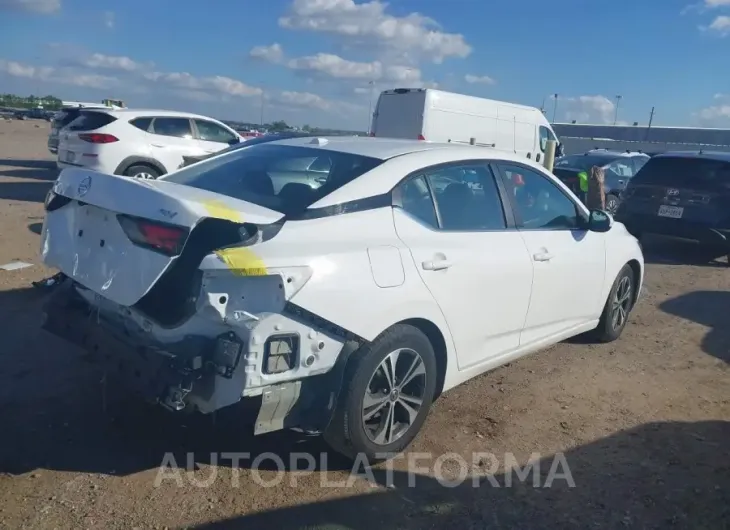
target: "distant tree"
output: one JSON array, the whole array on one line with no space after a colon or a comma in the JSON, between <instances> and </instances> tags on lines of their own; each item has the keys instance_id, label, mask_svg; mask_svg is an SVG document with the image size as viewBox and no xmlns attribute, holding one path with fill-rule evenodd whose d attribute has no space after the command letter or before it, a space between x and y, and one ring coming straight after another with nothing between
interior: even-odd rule
<instances>
[{"instance_id":1,"label":"distant tree","mask_svg":"<svg viewBox=\"0 0 730 530\"><path fill-rule=\"evenodd\" d=\"M288 124L284 121L282 120L278 120L280 121L274 121L274 122L270 124L269 130L271 131L275 131L275 132L288 130L290 128Z\"/></svg>"},{"instance_id":2,"label":"distant tree","mask_svg":"<svg viewBox=\"0 0 730 530\"><path fill-rule=\"evenodd\" d=\"M312 130L312 129L308 124L304 124L306 125L303 125L302 130L305 132L311 132Z\"/></svg>"}]
</instances>

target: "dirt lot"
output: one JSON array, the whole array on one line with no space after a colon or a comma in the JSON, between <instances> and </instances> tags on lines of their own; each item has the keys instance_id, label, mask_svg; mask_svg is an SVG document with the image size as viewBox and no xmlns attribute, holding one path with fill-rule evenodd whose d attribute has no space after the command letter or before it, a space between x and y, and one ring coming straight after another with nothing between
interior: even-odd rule
<instances>
[{"instance_id":1,"label":"dirt lot","mask_svg":"<svg viewBox=\"0 0 730 530\"><path fill-rule=\"evenodd\" d=\"M348 466L316 440L282 432L253 439L244 423L251 411L235 409L214 418L174 417L104 389L97 372L81 360L81 353L39 330L41 294L29 288L31 282L47 274L37 258L43 199L56 174L46 148L47 122L0 122L0 265L16 259L34 263L34 267L0 274L0 528L345 528L349 529L382 528L730 528L730 272L725 263L692 264L692 246L647 240L647 292L620 342L599 346L567 342L478 378L441 397L410 453L427 452L433 457L418 462L435 473L437 456L456 451L470 461L472 452L491 452L500 466L491 479L449 488L424 475L409 487L405 458L395 462L391 482L383 465L374 470L375 485L360 477L338 487L324 487L353 477ZM536 487L505 472L505 453L511 453L522 466L534 452L541 456L542 486L556 454L563 453L576 487L557 477L550 487ZM254 457L272 451L290 470L292 453L314 454L318 468L308 473L279 472L272 458L253 466ZM164 455L171 454L182 468L190 452L189 474L155 484ZM249 452L238 470L220 455L224 452ZM482 474L493 460L484 459L468 473ZM453 458L444 472L459 474ZM261 480L280 483L262 488Z\"/></svg>"}]
</instances>

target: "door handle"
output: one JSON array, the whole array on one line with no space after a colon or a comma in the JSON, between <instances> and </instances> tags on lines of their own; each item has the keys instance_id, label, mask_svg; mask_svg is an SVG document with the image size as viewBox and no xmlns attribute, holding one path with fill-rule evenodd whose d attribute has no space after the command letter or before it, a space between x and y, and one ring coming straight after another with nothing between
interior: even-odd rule
<instances>
[{"instance_id":1,"label":"door handle","mask_svg":"<svg viewBox=\"0 0 730 530\"><path fill-rule=\"evenodd\" d=\"M554 256L550 253L546 251L544 252L540 252L533 254L533 259L536 261L541 262L550 261Z\"/></svg>"},{"instance_id":2,"label":"door handle","mask_svg":"<svg viewBox=\"0 0 730 530\"><path fill-rule=\"evenodd\" d=\"M166 147L165 145L161 144L153 144L155 143L151 144L153 147L162 148Z\"/></svg>"},{"instance_id":3,"label":"door handle","mask_svg":"<svg viewBox=\"0 0 730 530\"><path fill-rule=\"evenodd\" d=\"M422 262L422 268L425 270L430 270L435 271L447 269L452 266L452 262L447 260L438 260L436 261L426 261Z\"/></svg>"}]
</instances>

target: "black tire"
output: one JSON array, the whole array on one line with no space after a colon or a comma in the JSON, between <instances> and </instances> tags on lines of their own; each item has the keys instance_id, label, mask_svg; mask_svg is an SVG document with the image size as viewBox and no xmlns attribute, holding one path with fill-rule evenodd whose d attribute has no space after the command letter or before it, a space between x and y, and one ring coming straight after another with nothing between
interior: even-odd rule
<instances>
[{"instance_id":1,"label":"black tire","mask_svg":"<svg viewBox=\"0 0 730 530\"><path fill-rule=\"evenodd\" d=\"M391 456L401 452L412 442L420 430L427 416L434 398L438 372L435 354L432 346L426 335L413 326L400 324L384 332L371 343L357 350L348 362L341 393L330 423L324 433L324 439L334 450L349 459L354 460L360 455L364 456L370 464L385 460ZM401 436L389 444L376 444L366 432L365 421L363 417L363 401L371 383L382 362L393 352L403 347L419 354L425 369L425 376L422 387L422 404L414 420ZM401 412L406 410L394 403L382 408L390 407ZM397 362L397 367L403 364Z\"/></svg>"},{"instance_id":2,"label":"black tire","mask_svg":"<svg viewBox=\"0 0 730 530\"><path fill-rule=\"evenodd\" d=\"M159 170L150 165L142 164L136 164L131 166L125 170L124 175L129 177L154 179L158 178L161 174ZM141 175L148 175L142 178Z\"/></svg>"},{"instance_id":3,"label":"black tire","mask_svg":"<svg viewBox=\"0 0 730 530\"><path fill-rule=\"evenodd\" d=\"M605 200L606 211L610 213L611 215L615 215L616 212L620 203L619 197L613 194L607 194Z\"/></svg>"},{"instance_id":4,"label":"black tire","mask_svg":"<svg viewBox=\"0 0 730 530\"><path fill-rule=\"evenodd\" d=\"M615 280L605 304L598 326L591 334L591 338L598 342L605 343L611 342L617 340L621 335L626 325L636 297L635 288L636 288L634 271L627 263L620 271ZM618 298L617 294L624 284L627 278L630 291L629 291L627 303L624 307L625 316L620 324L614 317L613 309ZM623 291L620 296L623 298Z\"/></svg>"}]
</instances>

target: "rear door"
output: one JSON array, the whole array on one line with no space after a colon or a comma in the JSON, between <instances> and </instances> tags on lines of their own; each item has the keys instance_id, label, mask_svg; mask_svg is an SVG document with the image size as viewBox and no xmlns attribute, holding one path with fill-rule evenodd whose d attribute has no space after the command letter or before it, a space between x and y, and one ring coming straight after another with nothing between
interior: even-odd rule
<instances>
[{"instance_id":1,"label":"rear door","mask_svg":"<svg viewBox=\"0 0 730 530\"><path fill-rule=\"evenodd\" d=\"M423 130L426 92L408 89L396 89L396 90L383 92L379 97L372 121L371 135L379 137L410 139L423 139Z\"/></svg>"},{"instance_id":2,"label":"rear door","mask_svg":"<svg viewBox=\"0 0 730 530\"><path fill-rule=\"evenodd\" d=\"M150 143L151 155L165 167L166 172L171 172L179 168L183 163L183 156L195 156L207 154L197 139L195 139L191 120L184 117L165 116L161 117L157 116L153 120L148 137Z\"/></svg>"},{"instance_id":3,"label":"rear door","mask_svg":"<svg viewBox=\"0 0 730 530\"><path fill-rule=\"evenodd\" d=\"M701 157L659 156L650 159L631 181L625 193L626 198L632 198L625 205L627 213L641 214L666 219L675 219L703 225L718 226L728 219L727 197L730 190L730 162Z\"/></svg>"},{"instance_id":4,"label":"rear door","mask_svg":"<svg viewBox=\"0 0 730 530\"><path fill-rule=\"evenodd\" d=\"M399 208L394 209L394 220L398 236L408 246L422 279L441 308L454 340L459 370L476 366L517 349L530 298L533 267L524 243L518 232L508 226L497 185L488 163L489 162L460 163L424 170L423 174L412 177L399 186L395 194Z\"/></svg>"},{"instance_id":5,"label":"rear door","mask_svg":"<svg viewBox=\"0 0 730 530\"><path fill-rule=\"evenodd\" d=\"M208 154L213 154L234 144L239 142L239 137L231 131L212 121L199 119L194 120L197 134L197 138L201 148Z\"/></svg>"}]
</instances>

